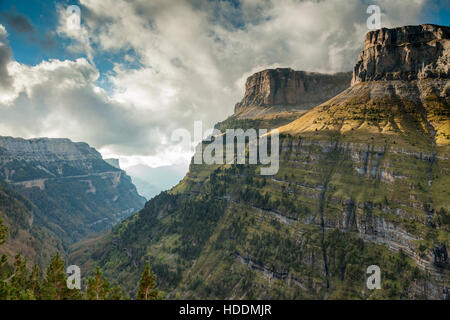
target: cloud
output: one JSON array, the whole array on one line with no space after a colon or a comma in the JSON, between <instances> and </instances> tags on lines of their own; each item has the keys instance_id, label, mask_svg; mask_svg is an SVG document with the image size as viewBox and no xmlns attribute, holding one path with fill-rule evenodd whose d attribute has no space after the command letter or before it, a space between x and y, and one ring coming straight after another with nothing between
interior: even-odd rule
<instances>
[{"instance_id":1,"label":"cloud","mask_svg":"<svg viewBox=\"0 0 450 320\"><path fill-rule=\"evenodd\" d=\"M10 13L6 11L4 11L0 14L5 21L8 28L21 33L31 33L35 32L35 28L34 27L26 16L21 15L14 12Z\"/></svg>"},{"instance_id":2,"label":"cloud","mask_svg":"<svg viewBox=\"0 0 450 320\"><path fill-rule=\"evenodd\" d=\"M6 89L10 88L13 80L8 71L7 66L11 60L12 54L11 50L6 42L7 34L6 30L3 25L0 24L0 94L4 93Z\"/></svg>"},{"instance_id":3,"label":"cloud","mask_svg":"<svg viewBox=\"0 0 450 320\"><path fill-rule=\"evenodd\" d=\"M171 134L176 128L185 128L192 132L194 120L202 120L205 129L224 119L233 112L234 104L242 98L246 76L268 67L287 66L299 70L330 72L351 70L362 47L366 26L368 2L362 0L296 1L266 1L244 0L236 4L226 1L106 0L80 0L82 24L78 32L67 28L65 7L59 6L58 35L71 41L69 50L84 55L87 59L47 61L33 67L10 62L8 70L14 80L14 88L7 103L1 105L0 134L11 134L25 136L62 136L89 143L109 156L124 156L132 163L131 156L151 164L169 164L183 158L189 161L191 150L184 149L170 140ZM402 2L382 0L373 2L382 8L382 26L389 27L420 23L419 18L424 1L410 0ZM104 89L99 86L99 74L94 62L101 63L105 59L112 60L113 68L100 78L106 83Z\"/></svg>"},{"instance_id":4,"label":"cloud","mask_svg":"<svg viewBox=\"0 0 450 320\"><path fill-rule=\"evenodd\" d=\"M61 36L71 39L72 41L66 49L74 53L84 53L88 58L91 63L93 63L94 51L91 45L91 40L89 34L89 32L84 25L81 24L81 21L75 26L70 22L73 18L73 13L66 7L60 4L59 3L56 7L58 14L58 21L56 33Z\"/></svg>"},{"instance_id":5,"label":"cloud","mask_svg":"<svg viewBox=\"0 0 450 320\"><path fill-rule=\"evenodd\" d=\"M16 13L14 9L12 12L4 11L0 14L0 16L6 25L9 29L25 35L29 42L38 44L43 48L52 48L55 44L55 40L51 32L47 32L41 35L31 22L26 16Z\"/></svg>"},{"instance_id":6,"label":"cloud","mask_svg":"<svg viewBox=\"0 0 450 320\"><path fill-rule=\"evenodd\" d=\"M1 110L2 116L0 127L2 132L14 132L15 135L27 137L34 136L45 136L56 137L67 136L76 141L86 141L96 146L123 145L122 151L126 153L127 148L136 148L145 149L147 144L155 143L150 134L152 133L150 117L138 119L122 105L112 100L98 87L93 84L98 77L98 72L84 57L73 61L50 60L32 67L15 62L9 65L9 71L14 79L15 98L12 103L4 105Z\"/></svg>"}]
</instances>

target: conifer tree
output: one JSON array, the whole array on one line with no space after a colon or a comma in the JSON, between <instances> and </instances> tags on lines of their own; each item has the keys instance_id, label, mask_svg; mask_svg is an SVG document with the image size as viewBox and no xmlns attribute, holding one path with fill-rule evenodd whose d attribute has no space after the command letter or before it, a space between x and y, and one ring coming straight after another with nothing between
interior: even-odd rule
<instances>
[{"instance_id":1,"label":"conifer tree","mask_svg":"<svg viewBox=\"0 0 450 320\"><path fill-rule=\"evenodd\" d=\"M27 263L27 259L23 259L20 253L15 256L14 269L12 276L9 279L9 283L11 288L10 292L9 299L16 300L26 300L35 299L34 295L28 288L28 276Z\"/></svg>"},{"instance_id":2,"label":"conifer tree","mask_svg":"<svg viewBox=\"0 0 450 320\"><path fill-rule=\"evenodd\" d=\"M46 272L46 277L43 290L43 298L47 300L60 300L64 299L67 287L66 280L66 275L64 271L64 261L60 257L58 252L51 260L50 264Z\"/></svg>"},{"instance_id":3,"label":"conifer tree","mask_svg":"<svg viewBox=\"0 0 450 320\"><path fill-rule=\"evenodd\" d=\"M112 288L110 297L108 298L111 300L122 300L123 298L123 294L121 289L118 283L116 282Z\"/></svg>"},{"instance_id":4,"label":"conifer tree","mask_svg":"<svg viewBox=\"0 0 450 320\"><path fill-rule=\"evenodd\" d=\"M97 267L93 277L88 279L87 296L87 300L104 300L108 299L111 290L109 282L103 276L101 269Z\"/></svg>"},{"instance_id":5,"label":"conifer tree","mask_svg":"<svg viewBox=\"0 0 450 320\"><path fill-rule=\"evenodd\" d=\"M3 222L1 218L0 220L0 245L4 244L5 240L6 241L8 229L7 227L3 225Z\"/></svg>"},{"instance_id":6,"label":"conifer tree","mask_svg":"<svg viewBox=\"0 0 450 320\"><path fill-rule=\"evenodd\" d=\"M138 301L139 300L155 300L159 299L159 292L156 288L155 290L156 282L156 275L151 271L149 262L147 262L143 273L139 282L139 288L137 296Z\"/></svg>"},{"instance_id":7,"label":"conifer tree","mask_svg":"<svg viewBox=\"0 0 450 320\"><path fill-rule=\"evenodd\" d=\"M0 258L0 300L4 300L5 299L9 296L9 292L10 288L7 281L6 280L8 276L7 272L3 271L3 266L5 266L7 262L7 257L4 253ZM3 225L2 220L1 218L0 221L0 247L6 240L8 229L7 227Z\"/></svg>"},{"instance_id":8,"label":"conifer tree","mask_svg":"<svg viewBox=\"0 0 450 320\"><path fill-rule=\"evenodd\" d=\"M39 299L41 295L40 270L37 264L36 263L33 267L32 271L29 278L28 285L30 290L33 294L36 299Z\"/></svg>"},{"instance_id":9,"label":"conifer tree","mask_svg":"<svg viewBox=\"0 0 450 320\"><path fill-rule=\"evenodd\" d=\"M67 274L65 273L64 262L57 253L51 260L50 264L46 272L46 278L42 290L42 298L48 300L78 300L82 298L81 290L75 289L68 289L67 284Z\"/></svg>"},{"instance_id":10,"label":"conifer tree","mask_svg":"<svg viewBox=\"0 0 450 320\"><path fill-rule=\"evenodd\" d=\"M7 266L7 256L3 255L0 259L0 300L8 299L13 300L38 299L53 300L73 300L84 299L80 289L68 289L64 260L60 258L59 252L51 260L45 274L45 279L41 279L41 274L38 264L34 265L30 273L27 267L27 258L23 259L21 254L16 254L13 266ZM88 280L88 284L86 292L86 298L92 300L121 300L125 297L117 281L112 288L106 277L104 278L101 270L98 266L93 277ZM140 287L139 294L140 299L159 299L159 291L155 289L156 281L156 276L151 271L148 262L145 269L139 284ZM0 246L6 241L8 228L2 224L2 220L0 218ZM130 299L127 295L125 299Z\"/></svg>"}]
</instances>

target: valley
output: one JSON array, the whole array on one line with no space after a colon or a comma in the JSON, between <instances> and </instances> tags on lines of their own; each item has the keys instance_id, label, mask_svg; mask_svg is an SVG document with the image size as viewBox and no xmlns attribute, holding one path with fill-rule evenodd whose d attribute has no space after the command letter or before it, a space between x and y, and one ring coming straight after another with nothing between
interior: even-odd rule
<instances>
[{"instance_id":1,"label":"valley","mask_svg":"<svg viewBox=\"0 0 450 320\"><path fill-rule=\"evenodd\" d=\"M100 264L108 276L118 278L128 291L137 280L133 270L139 270L149 258L168 299L447 299L449 292L449 145L450 123L448 66L449 27L422 25L369 32L353 73L351 82L333 97L326 97L313 108L287 104L283 97L298 94L295 83L284 90L293 72L283 69L269 70L248 78L244 102L238 103L233 116L215 126L223 132L226 128L278 128L280 133L280 171L273 177L259 176L259 166L245 164L205 165L191 163L188 174L176 187L153 198L140 212L124 221L95 243L77 247L70 259L87 268L94 263ZM376 264L382 271L382 290L369 291L365 286L365 269ZM261 74L268 78L265 86L255 85L255 79L261 79ZM262 88L256 94L253 88Z\"/></svg>"}]
</instances>

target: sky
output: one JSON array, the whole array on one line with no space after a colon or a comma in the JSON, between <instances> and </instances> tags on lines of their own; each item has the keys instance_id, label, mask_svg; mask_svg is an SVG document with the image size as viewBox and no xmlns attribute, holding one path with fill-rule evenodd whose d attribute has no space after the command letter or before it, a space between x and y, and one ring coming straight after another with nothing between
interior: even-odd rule
<instances>
[{"instance_id":1,"label":"sky","mask_svg":"<svg viewBox=\"0 0 450 320\"><path fill-rule=\"evenodd\" d=\"M194 121L202 121L205 130L233 113L234 105L242 98L246 78L257 71L275 67L289 67L298 70L330 73L351 70L362 47L367 27L367 7L373 3L381 8L381 27L391 27L429 23L449 25L450 19L449 1L415 0L332 0L302 1L286 0L200 1L140 0L18 1L0 0L0 135L29 138L40 137L63 137L86 142L101 152L103 156L119 158L123 167L141 163L151 166L186 164L190 161L193 149L171 140L172 133L179 128L193 132ZM71 4L80 7L80 28L75 28L67 9Z\"/></svg>"}]
</instances>

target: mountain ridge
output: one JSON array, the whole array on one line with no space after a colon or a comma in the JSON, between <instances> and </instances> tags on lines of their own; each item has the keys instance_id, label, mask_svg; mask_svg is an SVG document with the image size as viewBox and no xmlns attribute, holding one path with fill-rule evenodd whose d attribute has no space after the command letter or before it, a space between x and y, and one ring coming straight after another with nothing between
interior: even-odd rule
<instances>
[{"instance_id":1,"label":"mountain ridge","mask_svg":"<svg viewBox=\"0 0 450 320\"><path fill-rule=\"evenodd\" d=\"M245 92L243 99L235 105L235 115L242 117L250 117L249 109L254 108L263 109L265 114L283 111L297 111L308 110L314 106L327 100L345 89L350 85L351 77L351 72L344 72L332 74L326 74L313 72L299 71L295 71L290 68L278 68L274 69L268 69L255 73L246 79Z\"/></svg>"},{"instance_id":2,"label":"mountain ridge","mask_svg":"<svg viewBox=\"0 0 450 320\"><path fill-rule=\"evenodd\" d=\"M0 176L10 187L33 203L36 207L35 212L43 226L52 231L67 245L84 237L91 233L103 231L141 208L145 204L145 199L139 196L129 177L125 172L106 163L100 153L86 143L82 142L75 143L68 139L55 139L45 138L27 139L7 137L0 137Z\"/></svg>"},{"instance_id":3,"label":"mountain ridge","mask_svg":"<svg viewBox=\"0 0 450 320\"><path fill-rule=\"evenodd\" d=\"M204 165L192 163L185 178L169 192L165 192L146 203L145 208L119 225L95 243L78 247L70 258L88 270L94 263L103 266L107 275L118 278L126 287L135 281L134 274L150 259L159 280L159 284L169 298L210 299L448 299L450 291L450 270L448 256L450 225L449 181L450 159L448 155L449 87L448 78L382 80L357 82L342 92L289 122L286 117L274 121L265 115L256 120L238 119L239 113L216 126L222 130L234 126L244 128L280 128L280 169L275 176L259 176L260 165ZM378 265L382 273L381 290L367 290L366 285L366 268L371 265ZM379 47L381 56L373 61L389 60L390 51Z\"/></svg>"}]
</instances>

